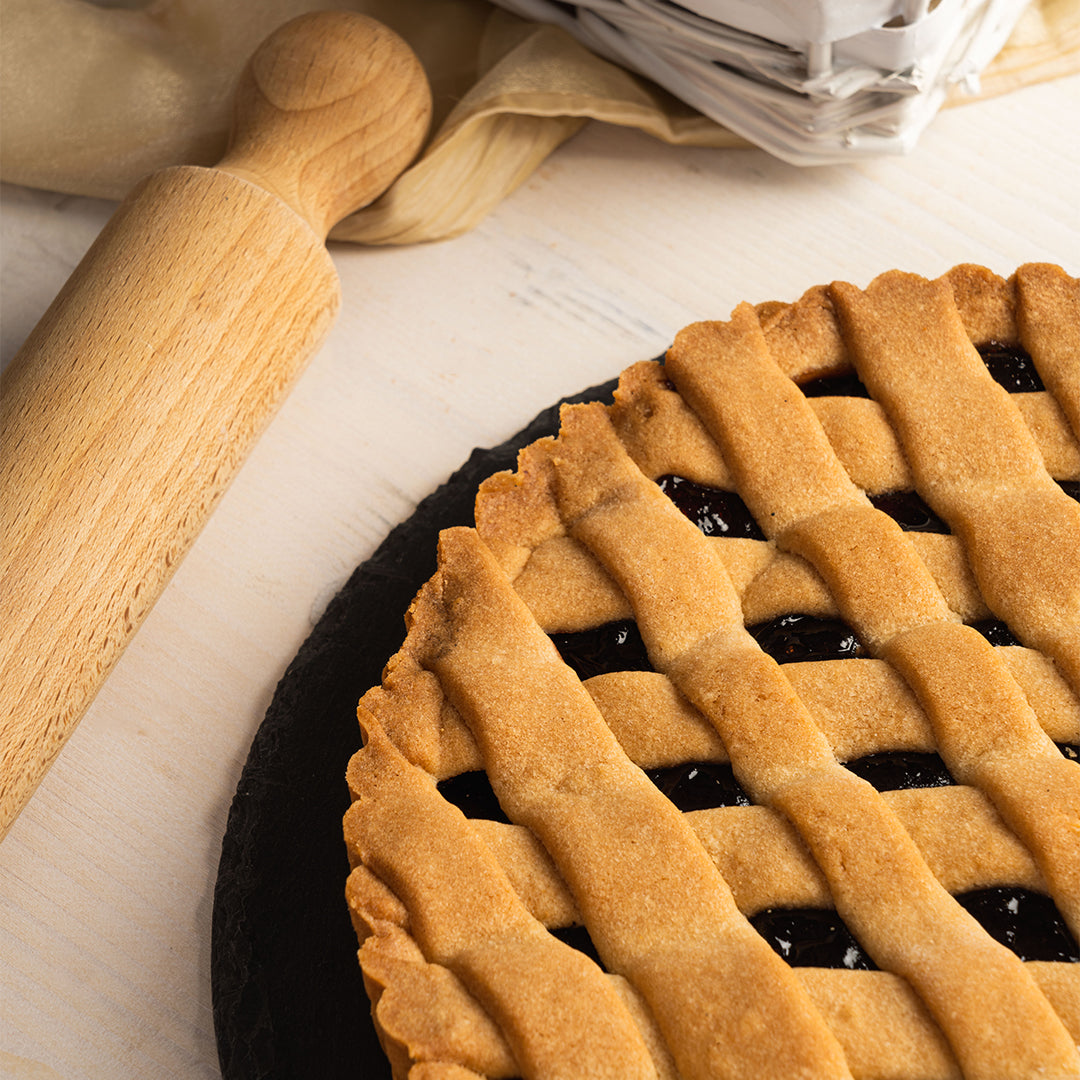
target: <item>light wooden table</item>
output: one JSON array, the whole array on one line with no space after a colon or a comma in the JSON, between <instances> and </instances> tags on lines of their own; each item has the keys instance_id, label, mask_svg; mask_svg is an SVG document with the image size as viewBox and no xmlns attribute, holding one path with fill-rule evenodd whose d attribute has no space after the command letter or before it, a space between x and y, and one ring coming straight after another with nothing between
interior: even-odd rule
<instances>
[{"instance_id":1,"label":"light wooden table","mask_svg":"<svg viewBox=\"0 0 1080 1080\"><path fill-rule=\"evenodd\" d=\"M217 862L228 809L248 748L278 680L324 606L357 563L471 452L511 436L546 405L660 353L684 322L726 316L740 300L794 299L809 285L841 278L861 285L894 265L934 277L958 262L979 262L1004 275L1023 261L1054 261L1080 273L1079 77L944 112L909 158L801 171L756 152L672 149L633 132L592 125L564 147L475 231L451 242L408 249L334 248L346 298L338 325L254 453L0 850L0 1076L122 1079L218 1077L210 998L210 919ZM7 188L3 200L2 359L8 361L113 208L106 203Z\"/></svg>"}]
</instances>

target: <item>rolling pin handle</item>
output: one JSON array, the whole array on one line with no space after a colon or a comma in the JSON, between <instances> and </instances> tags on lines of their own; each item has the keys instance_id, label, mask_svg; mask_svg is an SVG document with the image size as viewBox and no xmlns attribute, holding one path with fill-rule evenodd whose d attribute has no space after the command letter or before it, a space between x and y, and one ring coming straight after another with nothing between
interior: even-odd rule
<instances>
[{"instance_id":1,"label":"rolling pin handle","mask_svg":"<svg viewBox=\"0 0 1080 1080\"><path fill-rule=\"evenodd\" d=\"M236 95L233 131L229 150L218 166L223 171L258 184L278 197L301 215L323 240L336 222L380 196L415 157L426 137L431 115L431 94L420 62L405 42L377 21L352 12L321 12L298 17L277 30L256 50L243 74Z\"/></svg>"}]
</instances>

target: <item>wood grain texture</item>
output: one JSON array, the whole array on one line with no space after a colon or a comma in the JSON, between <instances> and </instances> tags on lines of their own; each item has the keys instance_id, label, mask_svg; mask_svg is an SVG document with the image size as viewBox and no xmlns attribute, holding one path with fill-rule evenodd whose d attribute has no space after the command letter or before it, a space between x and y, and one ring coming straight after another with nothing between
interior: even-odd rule
<instances>
[{"instance_id":1,"label":"wood grain texture","mask_svg":"<svg viewBox=\"0 0 1080 1080\"><path fill-rule=\"evenodd\" d=\"M304 218L323 239L335 223L379 196L411 161L427 131L431 114L431 97L424 73L415 55L397 35L374 20L348 12L324 12L294 20L276 33L255 53L242 78L236 96L236 115L230 149L218 167L272 191Z\"/></svg>"},{"instance_id":2,"label":"wood grain texture","mask_svg":"<svg viewBox=\"0 0 1080 1080\"><path fill-rule=\"evenodd\" d=\"M0 489L4 534L0 565L0 677L5 711L0 748L0 837L26 801L330 325L341 301L337 276L323 242L335 220L380 194L415 154L427 128L429 96L420 65L402 41L374 21L342 12L294 19L257 51L241 83L235 144L218 169L176 168L149 177L125 200L4 374L0 397Z\"/></svg>"}]
</instances>

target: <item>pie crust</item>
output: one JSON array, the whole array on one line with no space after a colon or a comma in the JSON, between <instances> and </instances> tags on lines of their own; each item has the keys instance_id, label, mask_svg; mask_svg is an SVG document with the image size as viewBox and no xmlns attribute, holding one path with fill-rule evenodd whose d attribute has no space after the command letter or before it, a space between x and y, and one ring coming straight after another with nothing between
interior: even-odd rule
<instances>
[{"instance_id":1,"label":"pie crust","mask_svg":"<svg viewBox=\"0 0 1080 1080\"><path fill-rule=\"evenodd\" d=\"M1007 280L967 265L932 281L893 270L861 290L845 283L811 289L796 303L741 304L728 320L683 329L664 359L624 371L613 401L564 407L559 435L523 449L516 472L494 475L478 491L475 526L442 533L438 569L408 610L408 638L357 710L366 743L347 766L352 803L343 823L352 870L345 888L377 1029L397 1080L504 1078L947 1078L1080 1077L1080 963L1023 959L992 937L954 897L967 890L1012 885L1050 896L1074 939L1080 937L1080 766L1054 744L1080 743L1080 505L1058 481L1080 481L1080 283L1055 266L1028 264ZM747 919L773 908L833 908L877 970L789 966ZM746 628L792 612L843 620L857 635L867 658L778 664ZM550 638L623 619L635 621L653 670L606 673L581 682ZM680 812L642 771L692 761L728 761L752 804ZM740 495L766 539L706 536L655 482L669 474ZM878 791L841 762L894 750L936 751L955 780L952 786ZM993 379L975 346L994 341L1028 352L1045 389L1011 395ZM467 817L441 795L438 782L482 768L510 823ZM869 497L913 489L949 527L946 534L905 531ZM871 396L805 397L801 385L854 371ZM584 924L603 966L548 931ZM1002 620L1022 644L993 646L971 623Z\"/></svg>"}]
</instances>

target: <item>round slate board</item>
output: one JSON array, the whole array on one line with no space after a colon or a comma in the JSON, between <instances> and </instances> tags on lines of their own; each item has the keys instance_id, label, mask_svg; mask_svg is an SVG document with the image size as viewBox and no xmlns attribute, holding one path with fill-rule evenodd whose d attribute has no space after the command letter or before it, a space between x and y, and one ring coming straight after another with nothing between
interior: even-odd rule
<instances>
[{"instance_id":1,"label":"round slate board","mask_svg":"<svg viewBox=\"0 0 1080 1080\"><path fill-rule=\"evenodd\" d=\"M361 744L355 709L361 695L380 680L383 667L404 639L403 615L418 589L434 573L437 535L445 527L473 523L473 503L478 484L493 472L514 468L518 449L558 429L558 404L541 413L526 429L500 447L474 452L466 464L387 537L372 558L359 567L330 605L285 673L254 740L230 809L214 893L211 975L215 1029L223 1080L390 1080L390 1071L377 1041L356 957L357 943L343 899L348 869L340 822L350 802L344 778L347 761ZM571 402L609 399L617 382L612 381L565 400Z\"/></svg>"}]
</instances>

